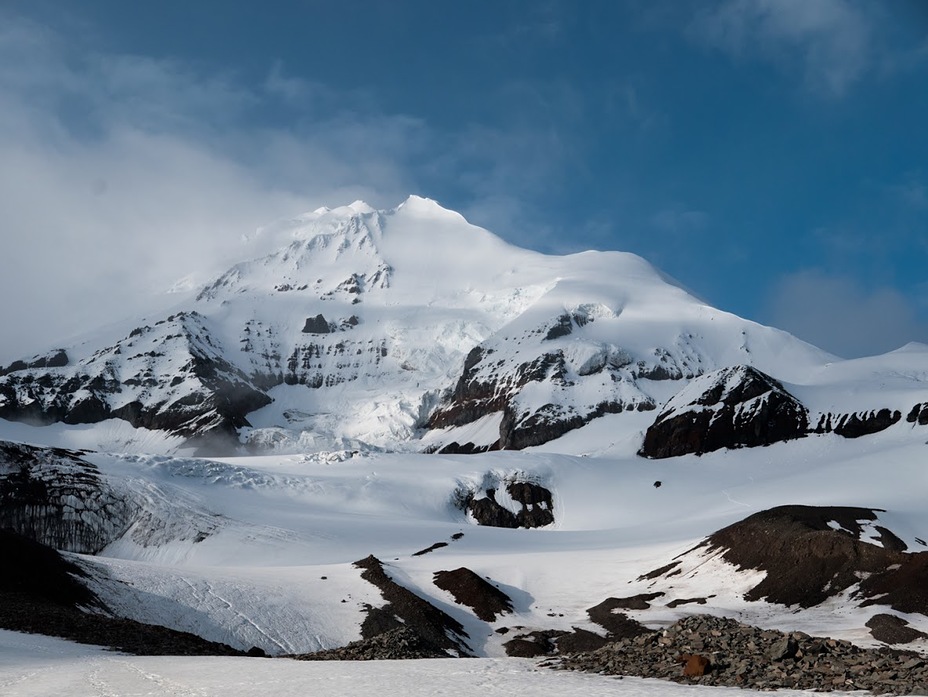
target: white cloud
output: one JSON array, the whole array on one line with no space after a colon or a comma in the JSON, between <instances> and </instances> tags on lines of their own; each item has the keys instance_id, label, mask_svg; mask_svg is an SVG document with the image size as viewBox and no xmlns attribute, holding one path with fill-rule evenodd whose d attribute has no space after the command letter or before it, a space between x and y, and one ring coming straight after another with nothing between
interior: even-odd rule
<instances>
[{"instance_id":1,"label":"white cloud","mask_svg":"<svg viewBox=\"0 0 928 697\"><path fill-rule=\"evenodd\" d=\"M699 13L690 26L691 37L720 49L737 58L758 58L772 63L790 72L800 72L807 87L818 92L839 97L870 68L873 50L872 21L866 5L855 0L726 0Z\"/></svg>"},{"instance_id":2,"label":"white cloud","mask_svg":"<svg viewBox=\"0 0 928 697\"><path fill-rule=\"evenodd\" d=\"M855 357L878 354L895 349L910 341L928 342L928 324L918 311L918 302L894 289L884 288L868 290L848 278L828 276L820 272L811 270L796 273L783 278L774 288L768 300L766 321L811 343L843 357Z\"/></svg>"},{"instance_id":3,"label":"white cloud","mask_svg":"<svg viewBox=\"0 0 928 697\"><path fill-rule=\"evenodd\" d=\"M341 91L288 73L283 63L271 64L263 81L250 86L233 75L209 73L180 61L99 52L82 41L0 9L0 298L0 365L112 319L135 314L147 298L185 277L199 283L240 257L240 238L261 225L325 205L341 205L360 198L377 207L393 207L411 193L437 197L435 190L464 191L456 205L478 212L485 227L524 224L527 214L519 193L544 191L566 151L555 132L515 124L505 129L474 126L446 133L411 115L382 113L373 95L362 90Z\"/></svg>"},{"instance_id":4,"label":"white cloud","mask_svg":"<svg viewBox=\"0 0 928 697\"><path fill-rule=\"evenodd\" d=\"M0 12L0 265L0 365L24 353L43 349L81 330L136 311L144 299L190 274L199 282L237 257L240 237L262 224L324 205L339 205L362 197L377 206L394 205L417 188L407 163L428 136L422 123L404 116L335 110L333 94L324 106L331 113L287 128L260 129L248 124L249 111L269 99L271 86L293 99L307 97L304 85L272 71L267 84L251 90L223 75L203 75L175 61L93 53L44 27Z\"/></svg>"}]
</instances>

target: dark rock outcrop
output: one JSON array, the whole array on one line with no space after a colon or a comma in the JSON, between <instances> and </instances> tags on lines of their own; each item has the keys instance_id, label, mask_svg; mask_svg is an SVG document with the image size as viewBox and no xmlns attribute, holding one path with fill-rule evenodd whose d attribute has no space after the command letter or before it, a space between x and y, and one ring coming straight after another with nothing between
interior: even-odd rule
<instances>
[{"instance_id":1,"label":"dark rock outcrop","mask_svg":"<svg viewBox=\"0 0 928 697\"><path fill-rule=\"evenodd\" d=\"M648 631L645 626L630 618L626 614L615 611L627 607L626 599L609 598L586 610L590 620L604 628L610 640L637 636Z\"/></svg>"},{"instance_id":2,"label":"dark rock outcrop","mask_svg":"<svg viewBox=\"0 0 928 697\"><path fill-rule=\"evenodd\" d=\"M907 644L919 639L928 639L928 634L910 627L907 621L895 615L881 613L873 616L866 622L866 626L871 630L871 635L877 640L889 644Z\"/></svg>"},{"instance_id":3,"label":"dark rock outcrop","mask_svg":"<svg viewBox=\"0 0 928 697\"><path fill-rule=\"evenodd\" d=\"M427 601L391 579L380 560L372 555L362 560L355 562L354 566L362 570L361 577L378 588L387 603L381 608L367 607L367 614L361 626L362 639L370 641L389 632L404 629L416 635L415 650L427 653L431 656L473 655L466 643L468 635L460 623Z\"/></svg>"},{"instance_id":4,"label":"dark rock outcrop","mask_svg":"<svg viewBox=\"0 0 928 697\"><path fill-rule=\"evenodd\" d=\"M901 411L884 408L883 409L839 415L825 414L821 416L814 430L815 433L828 433L833 432L845 438L855 438L879 432L888 428L901 420L902 416Z\"/></svg>"},{"instance_id":5,"label":"dark rock outcrop","mask_svg":"<svg viewBox=\"0 0 928 697\"><path fill-rule=\"evenodd\" d=\"M65 367L69 362L69 357L64 349L55 349L44 355L35 357L28 361L21 360L17 360L6 367L0 367L0 376L6 375L13 372L32 369L53 368Z\"/></svg>"},{"instance_id":6,"label":"dark rock outcrop","mask_svg":"<svg viewBox=\"0 0 928 697\"><path fill-rule=\"evenodd\" d=\"M928 403L918 403L911 409L905 420L909 423L921 425L928 425Z\"/></svg>"},{"instance_id":7,"label":"dark rock outcrop","mask_svg":"<svg viewBox=\"0 0 928 697\"><path fill-rule=\"evenodd\" d=\"M763 580L745 594L745 598L809 608L856 585L854 596L864 605L883 604L901 612L928 614L928 552L907 553L905 543L884 527L873 524L877 519L876 509L845 507L781 506L754 514L709 536L697 549L719 550L725 560L740 568L767 571ZM865 539L865 522L867 534L879 534L879 545Z\"/></svg>"},{"instance_id":8,"label":"dark rock outcrop","mask_svg":"<svg viewBox=\"0 0 928 697\"><path fill-rule=\"evenodd\" d=\"M0 527L11 529L28 538L57 549L90 554L98 552L126 532L139 509L126 493L113 488L94 465L82 458L81 453L55 448L44 448L0 441Z\"/></svg>"},{"instance_id":9,"label":"dark rock outcrop","mask_svg":"<svg viewBox=\"0 0 928 697\"><path fill-rule=\"evenodd\" d=\"M462 567L451 571L439 571L434 573L434 582L436 586L451 593L457 603L470 607L478 618L486 622L494 622L499 616L513 611L512 601L508 596L495 586L469 569Z\"/></svg>"},{"instance_id":10,"label":"dark rock outcrop","mask_svg":"<svg viewBox=\"0 0 928 697\"><path fill-rule=\"evenodd\" d=\"M112 418L124 419L134 426L167 431L186 438L198 438L191 445L201 446L224 441L235 442L238 428L249 425L246 414L270 403L271 399L240 370L225 359L218 341L211 335L205 317L195 312L175 314L148 327L138 328L112 346L98 350L92 357L71 366L64 352L0 376L0 418L44 424L63 422L68 424L95 423Z\"/></svg>"},{"instance_id":11,"label":"dark rock outcrop","mask_svg":"<svg viewBox=\"0 0 928 697\"><path fill-rule=\"evenodd\" d=\"M511 480L504 483L510 498L519 505L519 510L513 511L497 502L497 489L493 487L485 488L485 496L479 497L473 492L466 493L461 500L457 502L460 507L470 513L479 525L507 528L534 528L549 525L554 522L553 498L550 490L534 482L518 480Z\"/></svg>"},{"instance_id":12,"label":"dark rock outcrop","mask_svg":"<svg viewBox=\"0 0 928 697\"><path fill-rule=\"evenodd\" d=\"M667 403L647 431L639 455L651 458L664 458L687 454L701 454L725 448L753 447L803 437L808 429L808 410L775 379L750 366L738 366L720 370L697 378Z\"/></svg>"},{"instance_id":13,"label":"dark rock outcrop","mask_svg":"<svg viewBox=\"0 0 928 697\"><path fill-rule=\"evenodd\" d=\"M333 330L329 323L322 314L317 314L315 317L306 319L304 326L301 331L302 333L323 334L331 333Z\"/></svg>"}]
</instances>

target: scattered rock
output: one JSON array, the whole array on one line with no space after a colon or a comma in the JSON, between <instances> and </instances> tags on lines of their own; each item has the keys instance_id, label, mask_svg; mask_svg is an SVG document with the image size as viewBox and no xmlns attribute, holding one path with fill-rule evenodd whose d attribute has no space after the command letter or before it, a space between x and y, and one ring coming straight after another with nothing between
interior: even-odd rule
<instances>
[{"instance_id":1,"label":"scattered rock","mask_svg":"<svg viewBox=\"0 0 928 697\"><path fill-rule=\"evenodd\" d=\"M343 647L306 654L300 654L289 657L299 660L390 660L436 658L448 658L448 652L437 648L420 634L412 629L400 626L372 637L353 642Z\"/></svg>"}]
</instances>

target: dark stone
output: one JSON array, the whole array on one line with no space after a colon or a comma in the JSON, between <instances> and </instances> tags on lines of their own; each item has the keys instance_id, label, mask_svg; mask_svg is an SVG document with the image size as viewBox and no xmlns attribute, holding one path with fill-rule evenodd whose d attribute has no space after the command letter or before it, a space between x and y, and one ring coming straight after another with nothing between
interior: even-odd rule
<instances>
[{"instance_id":1,"label":"dark stone","mask_svg":"<svg viewBox=\"0 0 928 697\"><path fill-rule=\"evenodd\" d=\"M360 640L339 648L320 651L315 653L295 655L290 657L299 660L400 660L434 658L448 658L448 653L437 648L412 629L400 626L372 637Z\"/></svg>"},{"instance_id":2,"label":"dark stone","mask_svg":"<svg viewBox=\"0 0 928 697\"><path fill-rule=\"evenodd\" d=\"M672 600L665 605L667 607L672 609L687 604L696 604L703 605L707 603L707 598L701 597L697 597L693 598L684 598Z\"/></svg>"},{"instance_id":3,"label":"dark stone","mask_svg":"<svg viewBox=\"0 0 928 697\"><path fill-rule=\"evenodd\" d=\"M866 622L866 626L871 629L871 634L876 640L890 644L901 644L910 643L919 639L928 639L928 635L909 626L907 621L897 616L888 614L876 614Z\"/></svg>"},{"instance_id":4,"label":"dark stone","mask_svg":"<svg viewBox=\"0 0 928 697\"><path fill-rule=\"evenodd\" d=\"M0 528L7 528L38 542L63 550L91 554L96 553L121 536L134 520L138 508L125 494L114 490L100 474L96 466L84 460L78 452L55 448L44 448L0 441Z\"/></svg>"},{"instance_id":5,"label":"dark stone","mask_svg":"<svg viewBox=\"0 0 928 697\"><path fill-rule=\"evenodd\" d=\"M445 542L438 542L433 544L428 547L413 553L412 556L422 556L440 548L447 547L449 543Z\"/></svg>"},{"instance_id":6,"label":"dark stone","mask_svg":"<svg viewBox=\"0 0 928 697\"><path fill-rule=\"evenodd\" d=\"M776 380L750 366L736 366L698 377L686 390L692 394L694 384L704 388L691 403L679 403L676 398L671 399L647 430L639 455L651 458L664 458L687 454L701 454L725 448L752 447L803 437L808 429L808 413L805 407Z\"/></svg>"},{"instance_id":7,"label":"dark stone","mask_svg":"<svg viewBox=\"0 0 928 697\"><path fill-rule=\"evenodd\" d=\"M328 322L321 313L312 318L307 318L301 333L322 334L326 334L331 333L332 330Z\"/></svg>"},{"instance_id":8,"label":"dark stone","mask_svg":"<svg viewBox=\"0 0 928 697\"><path fill-rule=\"evenodd\" d=\"M486 622L494 622L500 615L513 612L512 600L499 589L469 569L462 567L452 571L439 571L434 573L434 582L436 586L451 593L457 603L470 607L478 618Z\"/></svg>"},{"instance_id":9,"label":"dark stone","mask_svg":"<svg viewBox=\"0 0 928 697\"><path fill-rule=\"evenodd\" d=\"M534 658L547 655L552 651L550 647L532 639L527 639L515 638L503 644L507 656L521 658Z\"/></svg>"}]
</instances>

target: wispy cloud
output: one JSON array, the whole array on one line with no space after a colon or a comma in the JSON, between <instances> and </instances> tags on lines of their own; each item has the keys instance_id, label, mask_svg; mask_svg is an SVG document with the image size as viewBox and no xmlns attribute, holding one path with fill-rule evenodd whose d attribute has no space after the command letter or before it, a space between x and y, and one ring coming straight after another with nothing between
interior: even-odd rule
<instances>
[{"instance_id":1,"label":"wispy cloud","mask_svg":"<svg viewBox=\"0 0 928 697\"><path fill-rule=\"evenodd\" d=\"M881 353L895 349L912 340L928 342L928 324L919 313L919 304L917 299L890 288L867 289L849 278L828 275L816 270L806 270L784 277L773 289L767 301L766 321L822 348L848 358Z\"/></svg>"},{"instance_id":2,"label":"wispy cloud","mask_svg":"<svg viewBox=\"0 0 928 697\"><path fill-rule=\"evenodd\" d=\"M872 23L866 4L851 0L725 0L700 12L689 26L689 33L695 39L724 51L738 59L750 60L757 59L770 62L787 71L800 73L806 86L817 92L832 96L841 96L871 67L873 46Z\"/></svg>"},{"instance_id":3,"label":"wispy cloud","mask_svg":"<svg viewBox=\"0 0 928 697\"><path fill-rule=\"evenodd\" d=\"M93 53L49 29L4 12L0 26L0 206L4 251L0 256L0 284L6 301L0 307L0 362L100 322L100 317L120 317L146 296L197 270L206 275L235 257L241 234L269 221L323 205L366 198L376 205L392 205L417 188L405 164L415 151L423 126L407 116L340 111L302 128L257 129L248 125L249 112L271 100L267 90L248 88L223 75L205 75L177 62L136 56ZM274 84L279 90L284 79L278 72Z\"/></svg>"},{"instance_id":4,"label":"wispy cloud","mask_svg":"<svg viewBox=\"0 0 928 697\"><path fill-rule=\"evenodd\" d=\"M316 208L363 199L378 207L393 207L410 193L437 196L435 190L463 192L456 206L473 209L488 228L523 226L529 214L519 194L542 191L563 149L556 131L514 124L492 127L475 125L444 133L416 116L381 111L373 94L358 90L339 90L289 74L284 63L270 64L265 79L251 85L231 74L214 73L176 60L99 52L80 40L0 9L0 226L5 247L0 259L0 327L0 364L99 323L101 317L118 317L134 311L144 297L171 287L178 278L202 279L240 257L240 235L276 219Z\"/></svg>"}]
</instances>

